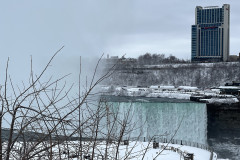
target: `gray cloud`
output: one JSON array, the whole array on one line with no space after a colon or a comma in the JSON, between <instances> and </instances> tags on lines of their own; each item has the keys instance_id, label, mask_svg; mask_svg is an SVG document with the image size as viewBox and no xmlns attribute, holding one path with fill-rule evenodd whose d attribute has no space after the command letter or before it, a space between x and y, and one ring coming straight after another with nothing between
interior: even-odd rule
<instances>
[{"instance_id":1,"label":"gray cloud","mask_svg":"<svg viewBox=\"0 0 240 160\"><path fill-rule=\"evenodd\" d=\"M84 1L74 0L70 1L60 0L53 0L49 1L45 0L39 1L23 0L21 1L0 1L0 18L1 22L0 29L0 40L1 66L5 63L8 56L11 57L14 67L25 66L22 62L29 60L30 54L37 60L38 66L43 65L53 53L63 45L66 46L60 55L61 59L67 61L66 57L72 58L81 56L90 57L99 57L102 53L121 56L125 54L129 57L136 57L147 52L158 53L172 54L178 57L188 59L190 58L191 44L191 25L194 24L194 14L196 5L205 6L215 5L222 6L222 4L227 3L231 5L231 32L230 47L231 54L235 54L239 53L240 35L239 11L240 1L218 0L207 1L199 0L192 1L186 0L181 1L177 0L162 1L156 0L118 0L114 1L110 0L92 0ZM71 64L70 60L66 63Z\"/></svg>"}]
</instances>

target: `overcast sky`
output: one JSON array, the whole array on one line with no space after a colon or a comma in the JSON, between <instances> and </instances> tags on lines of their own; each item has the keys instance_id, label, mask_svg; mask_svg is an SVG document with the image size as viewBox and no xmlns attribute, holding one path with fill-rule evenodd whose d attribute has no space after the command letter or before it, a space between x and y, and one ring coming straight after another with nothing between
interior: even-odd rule
<instances>
[{"instance_id":1,"label":"overcast sky","mask_svg":"<svg viewBox=\"0 0 240 160\"><path fill-rule=\"evenodd\" d=\"M240 42L240 1L236 0L169 0L165 1L157 0L65 0L42 0L38 1L26 0L12 0L10 1L1 1L0 4L0 54L12 57L29 57L29 55L47 57L63 45L65 46L63 54L69 56L76 56L81 55L90 56L95 55L99 56L103 53L111 55L121 55L126 54L126 57L136 57L147 52L154 53L158 53L173 54L180 58L190 58L191 42L191 26L194 22L195 7L198 5L203 6L222 6L222 4L231 4L231 22L230 20L231 29L230 48L231 54L237 54L240 50L239 46Z\"/></svg>"},{"instance_id":2,"label":"overcast sky","mask_svg":"<svg viewBox=\"0 0 240 160\"><path fill-rule=\"evenodd\" d=\"M7 57L10 57L11 65L15 67L20 68L26 64L31 54L36 63L46 62L54 52L64 45L65 47L62 51L57 61L65 64L71 65L71 59L75 59L80 56L91 57L99 57L102 53L109 54L110 56L126 54L126 57L136 57L147 52L154 53L164 53L167 55L171 54L183 59L190 59L191 51L191 26L195 21L195 8L197 5L204 6L222 6L222 4L230 4L230 54L238 54L240 50L240 1L238 0L84 0L33 0L6 0L0 2L0 65L2 69L6 61Z\"/></svg>"}]
</instances>

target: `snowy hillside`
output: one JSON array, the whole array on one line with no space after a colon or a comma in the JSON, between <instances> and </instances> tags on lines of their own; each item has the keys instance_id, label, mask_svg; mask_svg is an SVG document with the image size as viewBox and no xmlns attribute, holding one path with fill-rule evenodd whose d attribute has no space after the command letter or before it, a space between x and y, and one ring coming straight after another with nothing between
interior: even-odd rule
<instances>
[{"instance_id":1,"label":"snowy hillside","mask_svg":"<svg viewBox=\"0 0 240 160\"><path fill-rule=\"evenodd\" d=\"M177 64L172 64L150 65L140 66L122 67L118 67L114 74L105 81L104 84L110 84L124 86L124 85L131 86L141 86L162 85L167 85L182 86L180 85L189 86L196 86L200 88L206 88L219 86L225 84L226 82L237 81L240 79L240 62L229 62L227 63L199 63ZM108 69L112 66L107 66Z\"/></svg>"}]
</instances>

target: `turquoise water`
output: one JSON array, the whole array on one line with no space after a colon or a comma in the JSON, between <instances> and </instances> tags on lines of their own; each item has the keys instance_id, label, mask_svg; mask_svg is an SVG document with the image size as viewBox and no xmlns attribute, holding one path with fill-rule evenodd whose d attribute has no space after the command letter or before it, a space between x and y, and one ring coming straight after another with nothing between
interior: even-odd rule
<instances>
[{"instance_id":1,"label":"turquoise water","mask_svg":"<svg viewBox=\"0 0 240 160\"><path fill-rule=\"evenodd\" d=\"M174 139L183 140L192 142L196 142L204 144L207 144L207 115L206 104L200 103L182 102L184 103L154 102L118 102L114 101L114 102L109 101L108 103L111 104L113 109L116 114L117 112L120 120L127 119L129 132L127 136L134 137L138 137L140 134L140 137L150 137L158 135L169 139L174 135Z\"/></svg>"}]
</instances>

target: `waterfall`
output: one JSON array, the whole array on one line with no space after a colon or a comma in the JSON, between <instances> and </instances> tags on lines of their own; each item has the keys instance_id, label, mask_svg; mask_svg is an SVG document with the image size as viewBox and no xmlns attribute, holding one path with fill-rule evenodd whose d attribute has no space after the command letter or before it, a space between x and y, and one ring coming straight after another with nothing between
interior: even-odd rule
<instances>
[{"instance_id":1,"label":"waterfall","mask_svg":"<svg viewBox=\"0 0 240 160\"><path fill-rule=\"evenodd\" d=\"M112 104L114 110L118 112L120 119L126 118L126 113L130 114L128 119L129 123L129 127L134 127L134 130L130 133L130 137L137 137L141 132L141 137L151 137L157 135L166 135L162 137L170 139L174 134L176 132L174 139L183 140L193 142L197 142L203 144L207 144L207 115L206 104L200 103L164 103L158 102L154 103L142 102L108 102Z\"/></svg>"}]
</instances>

